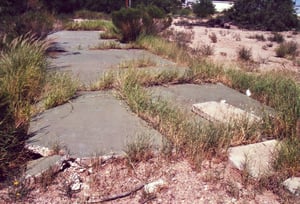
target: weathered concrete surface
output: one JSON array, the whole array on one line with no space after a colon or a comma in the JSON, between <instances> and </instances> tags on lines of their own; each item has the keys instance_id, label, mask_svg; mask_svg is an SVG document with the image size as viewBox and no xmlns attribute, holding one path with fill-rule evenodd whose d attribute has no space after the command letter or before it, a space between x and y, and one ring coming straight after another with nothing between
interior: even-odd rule
<instances>
[{"instance_id":1,"label":"weathered concrete surface","mask_svg":"<svg viewBox=\"0 0 300 204\"><path fill-rule=\"evenodd\" d=\"M274 113L274 110L269 107L263 105L257 101L245 95L222 84L218 83L219 84L206 84L200 85L190 84L174 85L167 87L155 87L151 88L153 95L168 100L182 108L188 111L191 111L193 104L200 103L215 101L218 102L225 100L227 104L231 105L253 114L259 117L261 117L265 111L268 113Z\"/></svg>"},{"instance_id":2,"label":"weathered concrete surface","mask_svg":"<svg viewBox=\"0 0 300 204\"><path fill-rule=\"evenodd\" d=\"M58 169L60 167L60 163L62 159L62 156L57 155L53 155L53 156L44 157L28 162L27 167L25 174L26 177L33 177L40 176L40 174L48 170L52 167L57 166Z\"/></svg>"},{"instance_id":3,"label":"weathered concrete surface","mask_svg":"<svg viewBox=\"0 0 300 204\"><path fill-rule=\"evenodd\" d=\"M92 93L86 93L71 102L46 111L33 119L30 125L29 133L33 135L27 142L27 146L32 147L37 147L35 146L50 148L58 144L60 147L64 147L72 157L87 157L97 155L116 153L118 154L122 153L128 143L136 139L136 137L145 135L151 137L156 145L161 144L161 135L156 131L147 126L145 122L129 111L127 106L113 96L111 92L94 92Z\"/></svg>"},{"instance_id":4,"label":"weathered concrete surface","mask_svg":"<svg viewBox=\"0 0 300 204\"><path fill-rule=\"evenodd\" d=\"M198 114L202 117L206 119L211 121L215 121L225 123L230 123L234 121L242 121L246 120L250 122L250 123L257 122L262 119L252 114L247 112L239 108L233 106L224 102L220 102L213 101L209 102L208 102L193 104L192 109L192 111Z\"/></svg>"},{"instance_id":5,"label":"weathered concrete surface","mask_svg":"<svg viewBox=\"0 0 300 204\"><path fill-rule=\"evenodd\" d=\"M253 177L260 177L266 175L272 171L272 161L274 154L279 146L277 145L279 144L277 140L269 140L271 141L267 141L259 143L241 146L233 147L228 150L229 154L229 160L231 164L235 167L240 170L244 170L244 169Z\"/></svg>"},{"instance_id":6,"label":"weathered concrete surface","mask_svg":"<svg viewBox=\"0 0 300 204\"><path fill-rule=\"evenodd\" d=\"M175 63L162 58L144 50L128 49L91 50L90 48L97 47L95 46L108 40L99 40L99 32L95 31L61 31L48 36L49 39L53 39L55 43L51 49L61 51L56 56L49 60L53 66L52 69L71 73L85 84L89 84L95 81L105 72L109 70L117 70L117 65L124 61L144 58L153 60L157 64L156 69L159 68L163 70L169 67L177 67Z\"/></svg>"},{"instance_id":7,"label":"weathered concrete surface","mask_svg":"<svg viewBox=\"0 0 300 204\"><path fill-rule=\"evenodd\" d=\"M298 196L300 195L300 177L292 177L288 179L283 182L283 184L286 188L287 189L292 193Z\"/></svg>"}]
</instances>

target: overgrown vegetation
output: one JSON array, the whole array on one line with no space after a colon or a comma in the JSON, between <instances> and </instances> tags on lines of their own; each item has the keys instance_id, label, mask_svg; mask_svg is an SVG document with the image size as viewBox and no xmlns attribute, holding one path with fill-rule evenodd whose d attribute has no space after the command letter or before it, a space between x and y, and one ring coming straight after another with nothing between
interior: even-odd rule
<instances>
[{"instance_id":1,"label":"overgrown vegetation","mask_svg":"<svg viewBox=\"0 0 300 204\"><path fill-rule=\"evenodd\" d=\"M227 13L228 18L234 21L241 26L246 28L257 29L269 30L274 31L280 31L289 30L293 28L299 28L299 21L296 14L294 9L294 5L292 0L286 0L278 1L272 0L268 1L258 0L236 0L234 5Z\"/></svg>"}]
</instances>

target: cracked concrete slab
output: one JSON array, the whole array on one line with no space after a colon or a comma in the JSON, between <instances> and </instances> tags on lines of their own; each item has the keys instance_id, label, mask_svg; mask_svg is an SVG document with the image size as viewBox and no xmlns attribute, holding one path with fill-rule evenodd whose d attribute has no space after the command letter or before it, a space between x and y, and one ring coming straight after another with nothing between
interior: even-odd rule
<instances>
[{"instance_id":1,"label":"cracked concrete slab","mask_svg":"<svg viewBox=\"0 0 300 204\"><path fill-rule=\"evenodd\" d=\"M111 92L93 92L91 93L85 93L69 103L62 105L46 111L32 119L30 125L29 132L32 136L27 142L28 149L40 149L38 147L42 147L51 149L59 147L66 149L71 156L80 158L113 153L122 154L127 144L135 140L140 136L146 136L151 138L156 146L161 145L162 136L156 131L148 126L144 121L128 110L128 107L121 101L116 99Z\"/></svg>"}]
</instances>

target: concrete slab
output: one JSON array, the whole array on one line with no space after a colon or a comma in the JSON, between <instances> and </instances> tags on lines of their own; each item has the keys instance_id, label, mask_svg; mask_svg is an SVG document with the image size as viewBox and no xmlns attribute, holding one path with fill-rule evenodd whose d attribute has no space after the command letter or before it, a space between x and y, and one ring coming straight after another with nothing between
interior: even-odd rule
<instances>
[{"instance_id":1,"label":"concrete slab","mask_svg":"<svg viewBox=\"0 0 300 204\"><path fill-rule=\"evenodd\" d=\"M213 121L225 123L230 123L234 121L242 121L246 120L250 122L250 123L257 122L262 119L252 114L241 109L233 106L224 102L220 102L210 101L212 102L208 102L193 104L192 109L192 111L198 114L202 117L208 120Z\"/></svg>"},{"instance_id":2,"label":"concrete slab","mask_svg":"<svg viewBox=\"0 0 300 204\"><path fill-rule=\"evenodd\" d=\"M61 147L65 147L71 156L82 158L96 155L111 154L111 153L122 154L127 144L134 140L139 136L145 135L150 137L156 145L161 145L162 136L156 131L148 126L145 122L129 111L127 106L123 102L116 99L111 92L94 92L90 93L85 93L70 103L48 110L34 118L30 123L29 134L33 135L27 142L27 146L32 149L36 146L51 148L57 144Z\"/></svg>"},{"instance_id":3,"label":"concrete slab","mask_svg":"<svg viewBox=\"0 0 300 204\"><path fill-rule=\"evenodd\" d=\"M285 187L287 189L292 193L298 196L300 195L300 177L293 177L289 178L283 182L283 184Z\"/></svg>"},{"instance_id":4,"label":"concrete slab","mask_svg":"<svg viewBox=\"0 0 300 204\"><path fill-rule=\"evenodd\" d=\"M272 166L271 166L274 153L277 149L279 144L277 140L269 140L271 141L267 141L259 143L246 145L229 148L228 153L229 151L229 160L232 165L236 168L240 170L246 170L253 177L257 178L266 175L272 171Z\"/></svg>"},{"instance_id":5,"label":"concrete slab","mask_svg":"<svg viewBox=\"0 0 300 204\"><path fill-rule=\"evenodd\" d=\"M173 103L177 105L181 108L187 111L191 111L193 104L200 103L209 102L213 101L218 102L225 100L227 104L231 105L238 108L260 117L266 112L269 113L274 113L274 110L271 108L263 105L259 102L245 95L222 84L218 83L219 84L201 84L203 85L188 84L174 85L166 87L154 87L150 88L154 96L160 97Z\"/></svg>"},{"instance_id":6,"label":"concrete slab","mask_svg":"<svg viewBox=\"0 0 300 204\"><path fill-rule=\"evenodd\" d=\"M54 156L43 157L36 160L31 161L27 163L27 169L25 173L25 177L36 177L43 173L44 172L55 166L59 167L60 165L59 163L61 162L62 156L56 155L52 155Z\"/></svg>"}]
</instances>

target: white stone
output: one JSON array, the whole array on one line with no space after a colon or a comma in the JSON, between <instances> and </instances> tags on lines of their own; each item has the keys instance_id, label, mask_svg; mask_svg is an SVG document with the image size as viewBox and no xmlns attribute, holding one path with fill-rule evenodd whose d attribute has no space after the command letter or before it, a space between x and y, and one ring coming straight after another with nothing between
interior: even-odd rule
<instances>
[{"instance_id":1,"label":"white stone","mask_svg":"<svg viewBox=\"0 0 300 204\"><path fill-rule=\"evenodd\" d=\"M293 177L289 178L283 182L283 185L292 193L296 195L300 195L300 177Z\"/></svg>"},{"instance_id":2,"label":"white stone","mask_svg":"<svg viewBox=\"0 0 300 204\"><path fill-rule=\"evenodd\" d=\"M208 102L193 104L192 109L192 111L198 114L202 117L208 120L212 121L216 121L225 123L229 123L233 121L240 120L244 120L246 119L250 121L248 122L254 122L259 121L262 119L261 118L251 113L245 111L241 109L226 103L222 102L210 101L212 102Z\"/></svg>"},{"instance_id":3,"label":"white stone","mask_svg":"<svg viewBox=\"0 0 300 204\"><path fill-rule=\"evenodd\" d=\"M161 188L165 186L166 186L166 182L162 179L158 179L160 180L157 180L153 182L149 183L144 186L144 190L147 194L151 194L156 192Z\"/></svg>"},{"instance_id":4,"label":"white stone","mask_svg":"<svg viewBox=\"0 0 300 204\"><path fill-rule=\"evenodd\" d=\"M266 175L272 171L272 162L273 156L279 146L278 144L279 144L277 140L269 140L271 141L267 141L259 143L240 146L229 148L228 153L229 151L229 160L232 165L236 168L240 170L244 170L244 167L252 177L260 177L264 175Z\"/></svg>"},{"instance_id":5,"label":"white stone","mask_svg":"<svg viewBox=\"0 0 300 204\"><path fill-rule=\"evenodd\" d=\"M83 185L79 182L75 182L77 183L73 183L70 187L72 191L77 191L81 189L81 185Z\"/></svg>"}]
</instances>

